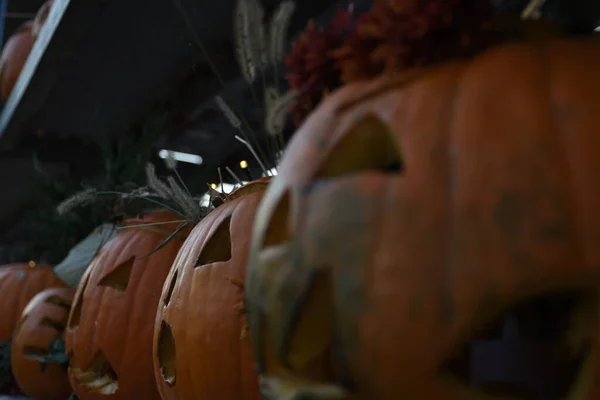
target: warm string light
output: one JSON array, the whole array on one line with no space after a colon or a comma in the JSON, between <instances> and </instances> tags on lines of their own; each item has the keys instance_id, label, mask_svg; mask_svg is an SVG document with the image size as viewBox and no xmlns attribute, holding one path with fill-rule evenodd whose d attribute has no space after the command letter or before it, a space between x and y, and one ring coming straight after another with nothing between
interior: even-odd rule
<instances>
[{"instance_id":1,"label":"warm string light","mask_svg":"<svg viewBox=\"0 0 600 400\"><path fill-rule=\"evenodd\" d=\"M248 180L248 181L252 181L253 180L251 175L248 162L245 160L241 160L239 165L245 173Z\"/></svg>"},{"instance_id":2,"label":"warm string light","mask_svg":"<svg viewBox=\"0 0 600 400\"><path fill-rule=\"evenodd\" d=\"M30 260L28 264L30 268L31 266L32 268L36 266L36 262L32 260L31 261Z\"/></svg>"}]
</instances>

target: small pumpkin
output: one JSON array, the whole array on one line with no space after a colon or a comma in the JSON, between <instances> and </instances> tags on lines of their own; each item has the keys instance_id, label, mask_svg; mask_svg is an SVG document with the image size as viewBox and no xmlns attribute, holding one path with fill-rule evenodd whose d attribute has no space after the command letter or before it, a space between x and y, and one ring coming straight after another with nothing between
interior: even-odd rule
<instances>
[{"instance_id":1,"label":"small pumpkin","mask_svg":"<svg viewBox=\"0 0 600 400\"><path fill-rule=\"evenodd\" d=\"M35 38L32 32L33 25L33 21L27 21L18 28L12 36L8 39L3 48L0 57L0 100L7 101L16 83L34 45Z\"/></svg>"},{"instance_id":2,"label":"small pumpkin","mask_svg":"<svg viewBox=\"0 0 600 400\"><path fill-rule=\"evenodd\" d=\"M21 390L29 396L39 400L60 400L68 398L72 391L65 367L56 363L46 363L42 365L40 359L48 356L50 344L58 340L64 339L64 333L75 290L70 288L51 288L38 293L28 304L23 312L18 326L15 331L12 343L11 355L12 371Z\"/></svg>"},{"instance_id":3,"label":"small pumpkin","mask_svg":"<svg viewBox=\"0 0 600 400\"><path fill-rule=\"evenodd\" d=\"M267 185L265 179L248 184L229 195L226 201L197 224L181 249L165 283L156 318L153 353L155 376L163 400L188 399L261 399L250 343L245 336L245 324L243 287L249 244L249 234L256 210Z\"/></svg>"},{"instance_id":4,"label":"small pumpkin","mask_svg":"<svg viewBox=\"0 0 600 400\"><path fill-rule=\"evenodd\" d=\"M326 99L295 135L258 211L253 233L246 289L246 296L253 347L268 398L298 398L308 392L315 398L416 399L462 400L515 398L592 399L589 389L600 369L589 350L600 345L596 339L600 269L600 218L596 215L600 197L600 137L597 120L600 113L600 43L593 36L576 39L549 39L498 45L472 58L348 85ZM318 370L310 367L331 356L337 368ZM511 376L496 375L489 368L501 360ZM499 344L502 358L490 359L485 353ZM510 334L520 340L510 351Z\"/></svg>"},{"instance_id":5,"label":"small pumpkin","mask_svg":"<svg viewBox=\"0 0 600 400\"><path fill-rule=\"evenodd\" d=\"M41 6L37 13L33 23L32 33L36 39L40 35L41 30L45 24L52 7L54 3L54 0L48 0Z\"/></svg>"},{"instance_id":6,"label":"small pumpkin","mask_svg":"<svg viewBox=\"0 0 600 400\"><path fill-rule=\"evenodd\" d=\"M38 265L31 267L27 264L11 264L11 265L0 267L0 301L3 311L0 321L0 342L2 342L10 340L17 325L23 311L32 298L44 289L55 287L66 287L67 285L55 275L52 266L46 265Z\"/></svg>"},{"instance_id":7,"label":"small pumpkin","mask_svg":"<svg viewBox=\"0 0 600 400\"><path fill-rule=\"evenodd\" d=\"M155 315L163 284L169 270L186 235L186 231L176 234L181 217L169 211L160 211L143 217L126 220L119 234L102 247L83 276L76 293L66 332L66 347L70 362L69 376L72 387L80 399L134 399L161 400L154 379L152 359L152 340ZM151 255L170 235L175 235L162 247Z\"/></svg>"}]
</instances>

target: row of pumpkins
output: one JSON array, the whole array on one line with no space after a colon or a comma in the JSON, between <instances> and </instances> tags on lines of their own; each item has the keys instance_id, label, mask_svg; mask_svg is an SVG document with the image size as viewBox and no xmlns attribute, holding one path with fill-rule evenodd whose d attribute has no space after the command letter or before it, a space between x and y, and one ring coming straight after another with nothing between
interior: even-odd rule
<instances>
[{"instance_id":1,"label":"row of pumpkins","mask_svg":"<svg viewBox=\"0 0 600 400\"><path fill-rule=\"evenodd\" d=\"M123 224L127 225L98 252L73 293L55 277L51 267L8 267L0 270L0 293L3 309L0 330L5 337L13 331L13 372L23 391L39 399L58 399L74 390L81 399L261 399L341 399L352 393L366 399L491 399L453 378L446 367L448 360L493 317L523 301L553 293L576 292L588 300L576 314L584 323L576 336L589 344L581 376L562 399L600 399L600 353L597 323L600 274L600 218L595 217L600 198L600 136L598 129L600 97L600 42L594 37L501 44L469 60L452 61L427 70L387 76L350 85L329 96L294 135L275 179L250 183L232 194L191 230L174 234L180 216L164 210ZM64 334L69 362L68 374L55 364L44 369L24 351L41 350ZM169 234L174 236L165 247L150 254ZM31 294L53 286L30 301Z\"/></svg>"},{"instance_id":2,"label":"row of pumpkins","mask_svg":"<svg viewBox=\"0 0 600 400\"><path fill-rule=\"evenodd\" d=\"M22 24L11 36L4 45L0 57L0 100L6 103L30 54L34 44L40 33L46 21L54 0L49 0L41 6L35 18Z\"/></svg>"},{"instance_id":3,"label":"row of pumpkins","mask_svg":"<svg viewBox=\"0 0 600 400\"><path fill-rule=\"evenodd\" d=\"M118 234L101 247L74 290L59 278L51 266L10 265L0 269L0 297L4 310L15 310L0 320L0 340L12 339L11 363L14 376L22 391L37 400L64 400L74 391L82 400L107 396L121 399L238 398L260 398L257 378L249 342L245 336L244 287L249 235L255 213L268 181L264 179L251 183L230 194L226 202L213 211L192 230L180 232L157 251L151 253L178 228L181 217L173 212L160 210L140 218L124 220ZM61 338L65 339L69 363L68 373L59 363L46 363L42 369L39 358L48 352L49 344Z\"/></svg>"}]
</instances>

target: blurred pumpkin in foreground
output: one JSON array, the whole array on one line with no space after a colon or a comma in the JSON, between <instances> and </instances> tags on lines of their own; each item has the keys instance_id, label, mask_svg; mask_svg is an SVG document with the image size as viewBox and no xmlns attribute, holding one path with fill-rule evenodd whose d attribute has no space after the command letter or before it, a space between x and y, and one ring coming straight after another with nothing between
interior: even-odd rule
<instances>
[{"instance_id":1,"label":"blurred pumpkin in foreground","mask_svg":"<svg viewBox=\"0 0 600 400\"><path fill-rule=\"evenodd\" d=\"M470 59L448 61L430 68L395 73L349 85L328 97L295 135L259 209L254 226L246 286L247 307L253 345L264 387L263 393L274 398L333 398L474 400L487 399L593 399L590 386L598 383L600 354L598 337L598 290L600 286L600 219L595 212L600 200L600 137L597 120L600 113L600 42L591 36L578 39L544 39L497 45ZM319 368L327 358L334 360L334 366Z\"/></svg>"}]
</instances>

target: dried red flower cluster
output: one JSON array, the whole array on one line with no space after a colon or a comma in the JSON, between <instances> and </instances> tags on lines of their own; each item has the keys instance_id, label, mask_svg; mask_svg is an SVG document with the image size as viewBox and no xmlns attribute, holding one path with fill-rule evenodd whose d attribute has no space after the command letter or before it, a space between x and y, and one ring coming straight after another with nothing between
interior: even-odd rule
<instances>
[{"instance_id":1,"label":"dried red flower cluster","mask_svg":"<svg viewBox=\"0 0 600 400\"><path fill-rule=\"evenodd\" d=\"M492 2L488 0L374 0L371 10L361 16L355 24L349 11L340 10L329 27L317 29L313 22L309 22L308 27L294 43L285 63L291 72L287 76L289 86L301 95L293 110L295 122L298 126L328 92L348 82L372 78L383 73L396 72L407 68L428 66L447 59L472 55L493 43L498 37L491 23L493 11Z\"/></svg>"},{"instance_id":2,"label":"dried red flower cluster","mask_svg":"<svg viewBox=\"0 0 600 400\"><path fill-rule=\"evenodd\" d=\"M295 123L297 127L327 93L340 85L341 72L337 67L334 55L334 50L340 48L349 34L353 26L352 14L348 11L340 9L329 26L324 28L317 28L313 21L309 21L307 28L292 45L292 49L286 59L286 64L290 72L286 77L290 88L299 93L298 101L293 110Z\"/></svg>"},{"instance_id":3,"label":"dried red flower cluster","mask_svg":"<svg viewBox=\"0 0 600 400\"><path fill-rule=\"evenodd\" d=\"M407 68L427 66L446 59L470 55L489 45L495 38L490 23L493 10L491 2L483 0L375 0L371 10L358 19L356 31L336 53L344 82L349 82L373 77L383 73L394 72Z\"/></svg>"}]
</instances>

